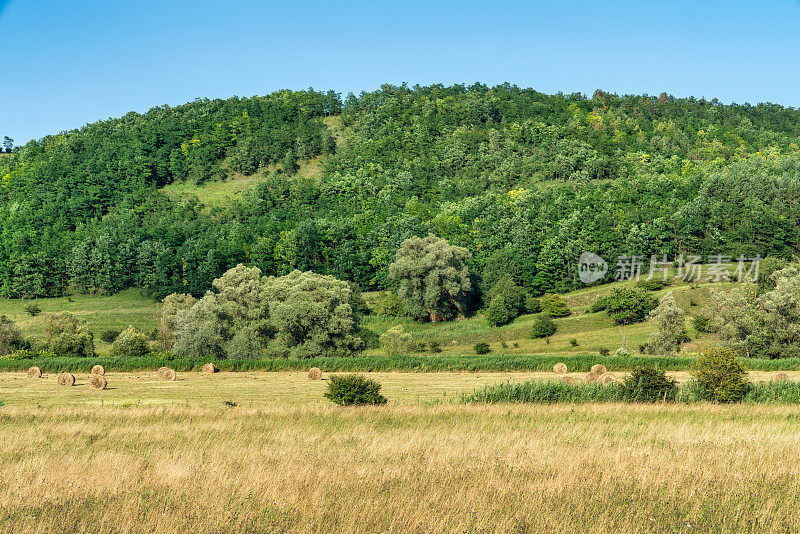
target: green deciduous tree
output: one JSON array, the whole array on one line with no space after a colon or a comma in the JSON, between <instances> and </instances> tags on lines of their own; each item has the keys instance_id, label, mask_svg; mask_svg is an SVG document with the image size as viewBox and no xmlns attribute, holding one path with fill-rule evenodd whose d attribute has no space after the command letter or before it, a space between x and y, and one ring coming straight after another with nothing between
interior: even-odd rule
<instances>
[{"instance_id":1,"label":"green deciduous tree","mask_svg":"<svg viewBox=\"0 0 800 534\"><path fill-rule=\"evenodd\" d=\"M466 313L467 298L472 288L467 262L471 259L469 252L464 248L451 245L444 239L429 234L426 238L415 237L404 240L396 254L396 260L389 268L389 277L398 283L398 294L405 299L407 312L418 320L428 320L435 322L452 319Z\"/></svg>"}]
</instances>

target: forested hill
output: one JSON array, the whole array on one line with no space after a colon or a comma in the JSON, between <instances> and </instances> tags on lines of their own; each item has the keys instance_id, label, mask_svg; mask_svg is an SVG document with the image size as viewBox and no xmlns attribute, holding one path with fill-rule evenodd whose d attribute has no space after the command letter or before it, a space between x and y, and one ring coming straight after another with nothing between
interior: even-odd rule
<instances>
[{"instance_id":1,"label":"forested hill","mask_svg":"<svg viewBox=\"0 0 800 534\"><path fill-rule=\"evenodd\" d=\"M1 290L4 297L52 296L71 291L105 293L138 286L157 297L176 290L202 294L222 272L239 262L258 266L266 273L282 274L296 268L334 275L369 289L385 288L387 268L403 239L432 232L470 250L479 288L506 271L533 292L564 291L577 286L575 263L581 251L594 251L613 263L620 254L793 255L800 248L800 111L771 104L724 105L716 101L647 96L620 96L599 91L592 95L549 95L508 85L387 87L342 100L336 92L280 91L264 97L199 100L176 108L158 107L143 115L134 113L33 142L0 159ZM258 185L242 199L210 210L195 200L172 199L159 188L177 182L204 183L257 173ZM296 174L298 166L311 159L323 163L320 175Z\"/></svg>"}]
</instances>

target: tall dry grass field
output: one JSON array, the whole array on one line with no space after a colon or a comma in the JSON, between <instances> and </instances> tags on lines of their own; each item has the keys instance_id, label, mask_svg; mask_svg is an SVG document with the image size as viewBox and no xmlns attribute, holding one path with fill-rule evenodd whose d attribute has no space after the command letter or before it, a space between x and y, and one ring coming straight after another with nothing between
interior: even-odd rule
<instances>
[{"instance_id":1,"label":"tall dry grass field","mask_svg":"<svg viewBox=\"0 0 800 534\"><path fill-rule=\"evenodd\" d=\"M800 529L800 417L796 408L772 406L637 406L625 405L495 406L396 404L385 407L345 409L326 405L267 405L259 407L137 406L34 407L8 404L0 410L0 530L7 532L595 532L792 532Z\"/></svg>"}]
</instances>

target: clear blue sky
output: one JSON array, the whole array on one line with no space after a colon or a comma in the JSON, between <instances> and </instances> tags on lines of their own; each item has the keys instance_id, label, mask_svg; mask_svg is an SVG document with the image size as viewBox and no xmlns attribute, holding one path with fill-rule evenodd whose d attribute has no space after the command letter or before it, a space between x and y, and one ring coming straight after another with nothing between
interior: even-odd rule
<instances>
[{"instance_id":1,"label":"clear blue sky","mask_svg":"<svg viewBox=\"0 0 800 534\"><path fill-rule=\"evenodd\" d=\"M592 92L597 88L616 93L671 93L677 96L717 97L724 102L771 102L800 107L800 0L734 1L559 1L444 1L366 2L199 0L80 1L0 0L0 135L15 137L17 144L101 119L164 104L176 105L200 97L250 96L284 88L334 89L343 93L375 89L382 83L513 83L547 92Z\"/></svg>"}]
</instances>

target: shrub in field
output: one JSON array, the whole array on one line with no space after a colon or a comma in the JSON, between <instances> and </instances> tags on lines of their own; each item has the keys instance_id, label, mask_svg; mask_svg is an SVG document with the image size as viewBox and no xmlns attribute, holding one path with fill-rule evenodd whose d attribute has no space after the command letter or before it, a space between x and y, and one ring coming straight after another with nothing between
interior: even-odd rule
<instances>
[{"instance_id":1,"label":"shrub in field","mask_svg":"<svg viewBox=\"0 0 800 534\"><path fill-rule=\"evenodd\" d=\"M0 355L5 355L13 353L16 349L24 348L25 343L20 329L16 324L5 315L0 315Z\"/></svg>"},{"instance_id":2,"label":"shrub in field","mask_svg":"<svg viewBox=\"0 0 800 534\"><path fill-rule=\"evenodd\" d=\"M670 400L674 399L677 388L677 383L674 379L667 377L665 371L650 367L637 367L622 381L622 388L624 399L634 402L655 402L661 400Z\"/></svg>"},{"instance_id":3,"label":"shrub in field","mask_svg":"<svg viewBox=\"0 0 800 534\"><path fill-rule=\"evenodd\" d=\"M41 309L37 304L33 303L30 303L26 305L25 304L24 309L31 317L35 317L40 314L42 310Z\"/></svg>"},{"instance_id":4,"label":"shrub in field","mask_svg":"<svg viewBox=\"0 0 800 534\"><path fill-rule=\"evenodd\" d=\"M640 289L620 288L614 288L607 297L604 297L605 309L616 325L617 324L624 325L637 323L645 320L650 312L658 306L658 299L645 291Z\"/></svg>"},{"instance_id":5,"label":"shrub in field","mask_svg":"<svg viewBox=\"0 0 800 534\"><path fill-rule=\"evenodd\" d=\"M357 374L349 374L345 375L333 375L329 377L328 388L324 396L333 402L342 406L371 404L376 405L385 404L388 400L380 394L381 385L376 381Z\"/></svg>"},{"instance_id":6,"label":"shrub in field","mask_svg":"<svg viewBox=\"0 0 800 534\"><path fill-rule=\"evenodd\" d=\"M45 339L35 343L36 352L48 351L64 357L90 357L94 355L94 346L93 335L85 321L76 318L68 312L43 314L45 325Z\"/></svg>"},{"instance_id":7,"label":"shrub in field","mask_svg":"<svg viewBox=\"0 0 800 534\"><path fill-rule=\"evenodd\" d=\"M510 275L505 275L498 280L488 293L490 300L489 305L483 315L491 326L499 326L507 324L519 316L524 306L524 302L522 290L516 285Z\"/></svg>"},{"instance_id":8,"label":"shrub in field","mask_svg":"<svg viewBox=\"0 0 800 534\"><path fill-rule=\"evenodd\" d=\"M385 349L388 356L394 356L409 353L412 342L412 335L406 331L402 325L398 325L390 329L380 336L380 340L381 344Z\"/></svg>"},{"instance_id":9,"label":"shrub in field","mask_svg":"<svg viewBox=\"0 0 800 534\"><path fill-rule=\"evenodd\" d=\"M488 344L484 342L481 342L474 345L474 349L475 353L480 355L489 353L491 350Z\"/></svg>"},{"instance_id":10,"label":"shrub in field","mask_svg":"<svg viewBox=\"0 0 800 534\"><path fill-rule=\"evenodd\" d=\"M555 333L557 329L555 322L547 315L539 315L534 321L532 326L531 333L532 338L536 339L549 337Z\"/></svg>"},{"instance_id":11,"label":"shrub in field","mask_svg":"<svg viewBox=\"0 0 800 534\"><path fill-rule=\"evenodd\" d=\"M541 300L538 298L531 295L526 295L524 300L524 304L525 312L529 314L540 313L541 311Z\"/></svg>"},{"instance_id":12,"label":"shrub in field","mask_svg":"<svg viewBox=\"0 0 800 534\"><path fill-rule=\"evenodd\" d=\"M739 402L747 392L749 386L746 369L737 359L734 351L725 347L713 347L707 349L701 354L696 363L693 375L697 383L705 392L708 398L716 402Z\"/></svg>"},{"instance_id":13,"label":"shrub in field","mask_svg":"<svg viewBox=\"0 0 800 534\"><path fill-rule=\"evenodd\" d=\"M550 317L564 317L570 315L571 312L563 298L558 295L552 294L544 295L540 300L542 313Z\"/></svg>"},{"instance_id":14,"label":"shrub in field","mask_svg":"<svg viewBox=\"0 0 800 534\"><path fill-rule=\"evenodd\" d=\"M643 289L647 291L657 291L662 289L668 285L668 283L666 280L653 278L649 280L642 280L636 283L636 287Z\"/></svg>"},{"instance_id":15,"label":"shrub in field","mask_svg":"<svg viewBox=\"0 0 800 534\"><path fill-rule=\"evenodd\" d=\"M150 349L148 336L131 325L130 325L117 336L112 345L112 354L116 356L129 357L141 357L148 353Z\"/></svg>"},{"instance_id":16,"label":"shrub in field","mask_svg":"<svg viewBox=\"0 0 800 534\"><path fill-rule=\"evenodd\" d=\"M601 356L606 357L610 354L610 349L606 347L600 347L598 350L598 352Z\"/></svg>"},{"instance_id":17,"label":"shrub in field","mask_svg":"<svg viewBox=\"0 0 800 534\"><path fill-rule=\"evenodd\" d=\"M107 329L102 332L100 336L101 340L107 343L113 343L117 338L120 335L121 331L116 329Z\"/></svg>"},{"instance_id":18,"label":"shrub in field","mask_svg":"<svg viewBox=\"0 0 800 534\"><path fill-rule=\"evenodd\" d=\"M433 353L441 353L442 351L441 347L439 342L434 341L430 343L430 351Z\"/></svg>"},{"instance_id":19,"label":"shrub in field","mask_svg":"<svg viewBox=\"0 0 800 534\"><path fill-rule=\"evenodd\" d=\"M378 300L375 311L378 316L383 317L400 317L406 315L404 300L396 294L392 292L387 292Z\"/></svg>"},{"instance_id":20,"label":"shrub in field","mask_svg":"<svg viewBox=\"0 0 800 534\"><path fill-rule=\"evenodd\" d=\"M571 340L570 338L570 345L573 347L578 347L579 345L579 343L577 339L576 338L572 338Z\"/></svg>"},{"instance_id":21,"label":"shrub in field","mask_svg":"<svg viewBox=\"0 0 800 534\"><path fill-rule=\"evenodd\" d=\"M695 315L692 320L694 329L699 333L704 333L709 331L708 329L709 325L710 317L702 315Z\"/></svg>"},{"instance_id":22,"label":"shrub in field","mask_svg":"<svg viewBox=\"0 0 800 534\"><path fill-rule=\"evenodd\" d=\"M684 314L677 306L671 292L662 298L658 305L649 315L648 320L656 325L657 331L651 334L647 344L648 352L658 355L667 355L674 354L680 346L682 340L686 337L684 325Z\"/></svg>"}]
</instances>

